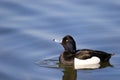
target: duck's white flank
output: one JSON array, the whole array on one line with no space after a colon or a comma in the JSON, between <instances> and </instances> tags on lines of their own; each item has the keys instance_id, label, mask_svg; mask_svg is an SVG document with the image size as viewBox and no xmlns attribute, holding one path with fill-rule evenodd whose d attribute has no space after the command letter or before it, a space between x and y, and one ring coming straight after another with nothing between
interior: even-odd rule
<instances>
[{"instance_id":1,"label":"duck's white flank","mask_svg":"<svg viewBox=\"0 0 120 80\"><path fill-rule=\"evenodd\" d=\"M75 65L74 68L77 69L96 69L100 67L100 64L90 64L88 65Z\"/></svg>"},{"instance_id":2,"label":"duck's white flank","mask_svg":"<svg viewBox=\"0 0 120 80\"><path fill-rule=\"evenodd\" d=\"M100 64L99 66L100 61L101 60L97 57L94 56L90 58L85 60L80 59L76 58L74 60L74 65L75 69L78 68L76 69L81 68L99 68Z\"/></svg>"}]
</instances>

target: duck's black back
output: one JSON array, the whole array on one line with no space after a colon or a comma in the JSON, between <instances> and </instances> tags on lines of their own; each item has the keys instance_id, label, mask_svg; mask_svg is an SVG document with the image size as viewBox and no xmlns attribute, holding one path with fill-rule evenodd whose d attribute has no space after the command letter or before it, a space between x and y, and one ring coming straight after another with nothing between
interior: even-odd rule
<instances>
[{"instance_id":1,"label":"duck's black back","mask_svg":"<svg viewBox=\"0 0 120 80\"><path fill-rule=\"evenodd\" d=\"M99 57L102 63L103 62L109 61L109 59L110 59L112 54L107 53L103 51L94 50L86 49L80 49L82 50L77 50L75 56L76 58L83 59L87 59L92 57L93 56Z\"/></svg>"}]
</instances>

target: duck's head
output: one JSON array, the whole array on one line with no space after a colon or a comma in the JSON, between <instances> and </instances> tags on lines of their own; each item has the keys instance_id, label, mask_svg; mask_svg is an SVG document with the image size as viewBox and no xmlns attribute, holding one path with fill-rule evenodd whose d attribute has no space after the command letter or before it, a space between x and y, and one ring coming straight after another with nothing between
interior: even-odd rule
<instances>
[{"instance_id":1,"label":"duck's head","mask_svg":"<svg viewBox=\"0 0 120 80\"><path fill-rule=\"evenodd\" d=\"M61 43L65 50L65 51L73 53L75 53L76 49L76 43L72 36L68 35L67 34L64 38L63 36L62 42L63 43Z\"/></svg>"}]
</instances>

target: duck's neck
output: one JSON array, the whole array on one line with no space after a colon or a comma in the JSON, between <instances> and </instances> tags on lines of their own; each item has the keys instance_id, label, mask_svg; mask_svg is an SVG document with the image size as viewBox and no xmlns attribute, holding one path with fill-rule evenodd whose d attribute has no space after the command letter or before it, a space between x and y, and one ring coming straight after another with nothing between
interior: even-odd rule
<instances>
[{"instance_id":1,"label":"duck's neck","mask_svg":"<svg viewBox=\"0 0 120 80\"><path fill-rule=\"evenodd\" d=\"M75 54L76 52L76 50L67 50L69 49L66 50L64 51L70 54Z\"/></svg>"},{"instance_id":2,"label":"duck's neck","mask_svg":"<svg viewBox=\"0 0 120 80\"><path fill-rule=\"evenodd\" d=\"M66 51L64 51L63 56L65 60L73 60L74 58L74 54Z\"/></svg>"}]
</instances>

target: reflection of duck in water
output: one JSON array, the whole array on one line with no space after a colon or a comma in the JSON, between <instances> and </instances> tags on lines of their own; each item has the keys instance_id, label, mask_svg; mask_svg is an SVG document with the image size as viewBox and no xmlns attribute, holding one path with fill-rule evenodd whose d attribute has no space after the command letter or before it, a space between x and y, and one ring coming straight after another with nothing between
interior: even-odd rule
<instances>
[{"instance_id":1,"label":"reflection of duck in water","mask_svg":"<svg viewBox=\"0 0 120 80\"><path fill-rule=\"evenodd\" d=\"M76 50L76 43L73 38L69 35L68 35L64 37L62 41L62 43L61 43L65 50L60 56L59 59L60 63L64 64L65 65L74 65L75 68L80 68L78 67L83 68L99 68L100 66L100 64L98 63L109 62L109 60L113 54L107 53L102 51L94 50L86 49Z\"/></svg>"},{"instance_id":2,"label":"reflection of duck in water","mask_svg":"<svg viewBox=\"0 0 120 80\"><path fill-rule=\"evenodd\" d=\"M63 72L64 74L62 80L76 80L77 76L77 71L75 70L71 67L65 67Z\"/></svg>"},{"instance_id":3,"label":"reflection of duck in water","mask_svg":"<svg viewBox=\"0 0 120 80\"><path fill-rule=\"evenodd\" d=\"M59 65L59 67L63 67L64 70L63 71L64 74L63 75L62 80L77 80L77 70L76 70L72 67L68 66L67 68L67 66L63 66ZM113 66L108 62L104 62L106 63L101 64L100 68L104 68L109 66Z\"/></svg>"}]
</instances>

